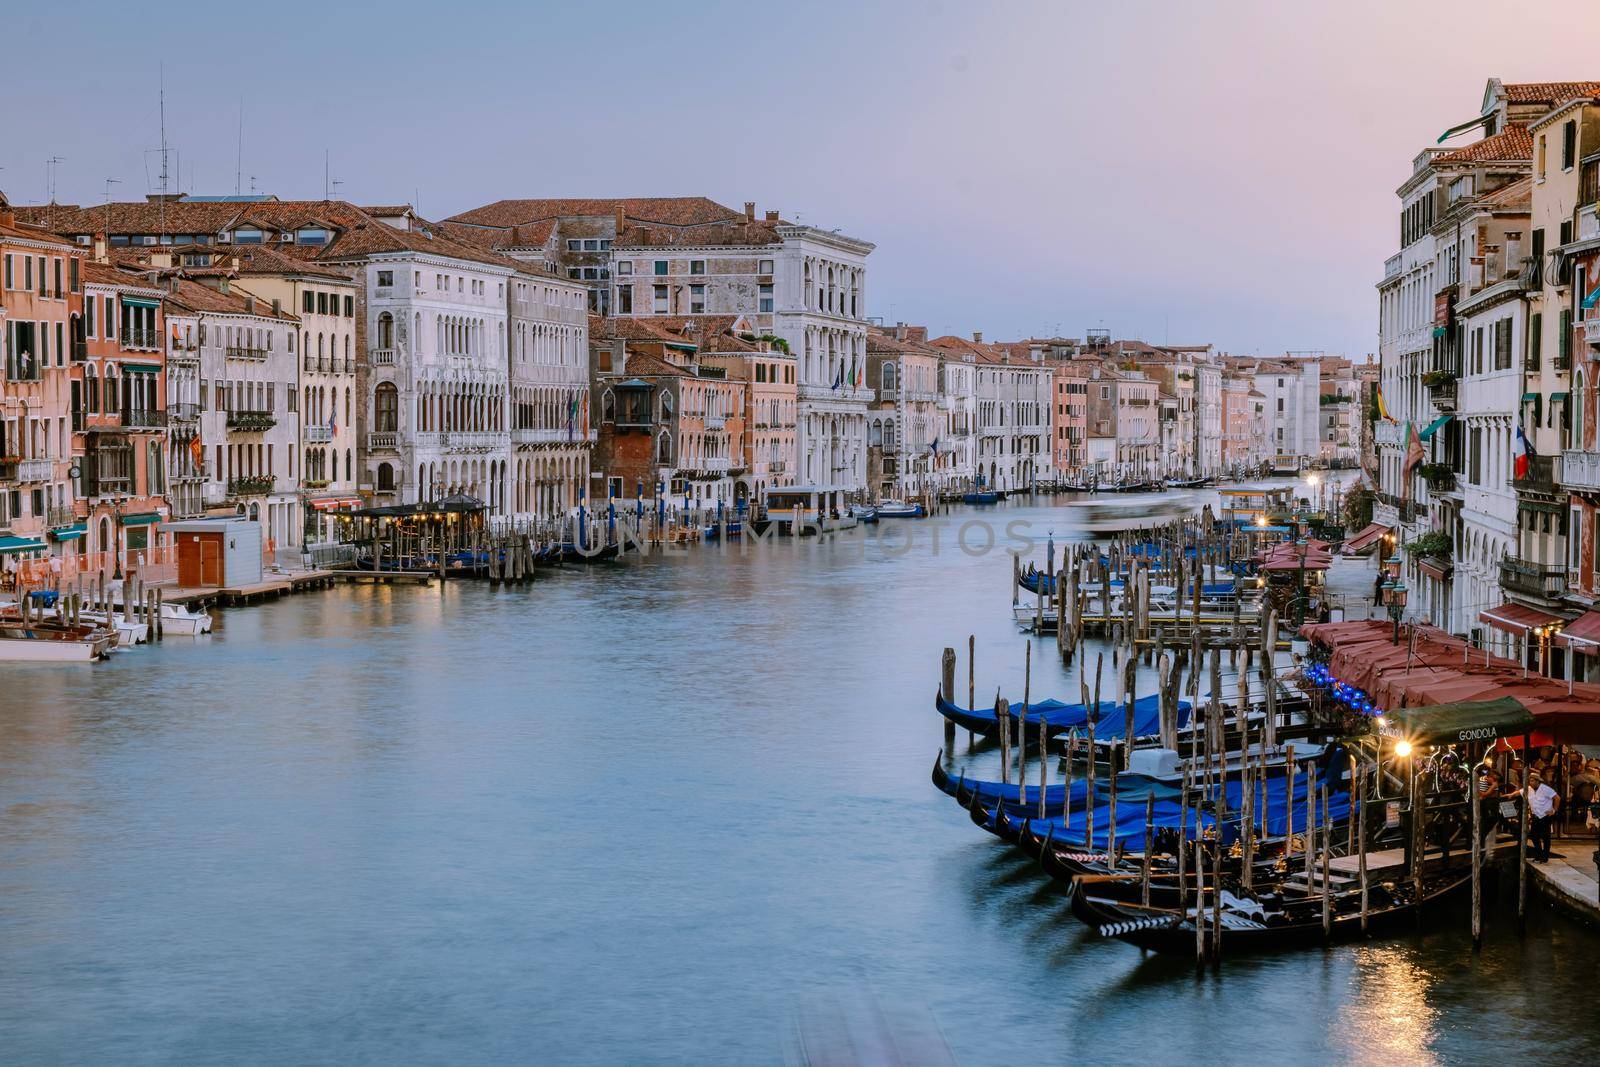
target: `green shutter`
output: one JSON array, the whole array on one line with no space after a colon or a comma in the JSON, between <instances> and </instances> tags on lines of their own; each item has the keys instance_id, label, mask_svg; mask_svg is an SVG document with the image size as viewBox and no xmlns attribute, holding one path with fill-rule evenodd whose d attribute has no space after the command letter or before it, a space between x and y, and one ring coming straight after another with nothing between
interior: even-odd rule
<instances>
[{"instance_id":1,"label":"green shutter","mask_svg":"<svg viewBox=\"0 0 1600 1067\"><path fill-rule=\"evenodd\" d=\"M1527 366L1529 370L1538 370L1540 365L1542 333L1542 313L1535 313L1531 316L1529 332Z\"/></svg>"}]
</instances>

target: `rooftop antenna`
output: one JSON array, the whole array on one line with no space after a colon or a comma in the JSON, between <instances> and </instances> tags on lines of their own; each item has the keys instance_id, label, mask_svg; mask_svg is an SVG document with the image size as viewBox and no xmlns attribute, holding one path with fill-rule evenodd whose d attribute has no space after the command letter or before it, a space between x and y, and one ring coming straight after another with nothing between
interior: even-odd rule
<instances>
[{"instance_id":1,"label":"rooftop antenna","mask_svg":"<svg viewBox=\"0 0 1600 1067\"><path fill-rule=\"evenodd\" d=\"M169 191L168 152L165 134L164 73L164 62L158 66L159 75L158 94L160 133L161 173L160 171L161 196L158 209L158 229L160 237L165 237L165 209L166 197Z\"/></svg>"},{"instance_id":2,"label":"rooftop antenna","mask_svg":"<svg viewBox=\"0 0 1600 1067\"><path fill-rule=\"evenodd\" d=\"M110 211L111 201L111 187L115 184L121 184L120 180L108 176L105 180L105 190L104 207L105 219L104 226L107 242L109 246L111 215Z\"/></svg>"},{"instance_id":3,"label":"rooftop antenna","mask_svg":"<svg viewBox=\"0 0 1600 1067\"><path fill-rule=\"evenodd\" d=\"M243 95L239 99L236 152L236 169L235 196L240 195L241 191L243 122Z\"/></svg>"},{"instance_id":4,"label":"rooftop antenna","mask_svg":"<svg viewBox=\"0 0 1600 1067\"><path fill-rule=\"evenodd\" d=\"M64 157L53 156L46 160L48 201L52 206L56 201L56 184L59 164L65 161Z\"/></svg>"},{"instance_id":5,"label":"rooftop antenna","mask_svg":"<svg viewBox=\"0 0 1600 1067\"><path fill-rule=\"evenodd\" d=\"M325 147L324 172L324 201L330 200L330 172L329 151Z\"/></svg>"}]
</instances>

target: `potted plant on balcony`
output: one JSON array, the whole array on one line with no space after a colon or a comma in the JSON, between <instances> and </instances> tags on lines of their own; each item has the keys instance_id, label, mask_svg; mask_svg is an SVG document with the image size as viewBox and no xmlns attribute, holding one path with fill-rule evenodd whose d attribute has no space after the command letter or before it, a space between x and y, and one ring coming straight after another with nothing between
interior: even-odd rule
<instances>
[{"instance_id":1,"label":"potted plant on balcony","mask_svg":"<svg viewBox=\"0 0 1600 1067\"><path fill-rule=\"evenodd\" d=\"M1448 491L1453 488L1455 483L1455 472L1449 464L1439 462L1422 464L1418 471L1432 489Z\"/></svg>"},{"instance_id":2,"label":"potted plant on balcony","mask_svg":"<svg viewBox=\"0 0 1600 1067\"><path fill-rule=\"evenodd\" d=\"M1452 550L1452 543L1449 534L1439 531L1432 531L1418 537L1404 545L1405 551L1414 558L1429 558L1449 560Z\"/></svg>"},{"instance_id":3,"label":"potted plant on balcony","mask_svg":"<svg viewBox=\"0 0 1600 1067\"><path fill-rule=\"evenodd\" d=\"M1430 388L1453 384L1458 380L1458 376L1455 372L1448 370L1434 370L1423 373L1420 378L1423 385Z\"/></svg>"}]
</instances>

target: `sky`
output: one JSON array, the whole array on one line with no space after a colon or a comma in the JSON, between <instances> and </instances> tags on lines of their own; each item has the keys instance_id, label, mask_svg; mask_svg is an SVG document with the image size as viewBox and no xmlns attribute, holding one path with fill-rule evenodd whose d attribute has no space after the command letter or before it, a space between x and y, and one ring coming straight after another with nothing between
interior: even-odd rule
<instances>
[{"instance_id":1,"label":"sky","mask_svg":"<svg viewBox=\"0 0 1600 1067\"><path fill-rule=\"evenodd\" d=\"M1486 80L1600 80L1600 4L1561 1L1520 7L1492 2L1172 2L696 3L514 4L273 4L271 17L238 5L168 3L161 8L87 0L67 18L47 5L16 5L7 15L7 103L0 111L0 188L17 204L47 201L52 169L59 203L85 203L135 198L160 189L161 68L174 191L322 198L328 171L337 197L361 203L411 202L432 219L510 197L700 195L869 239L868 314L989 340L1107 330L1157 343L1211 343L1230 353L1321 351L1357 356L1376 350L1376 282L1397 241L1397 189L1416 154L1446 128L1477 114Z\"/></svg>"}]
</instances>

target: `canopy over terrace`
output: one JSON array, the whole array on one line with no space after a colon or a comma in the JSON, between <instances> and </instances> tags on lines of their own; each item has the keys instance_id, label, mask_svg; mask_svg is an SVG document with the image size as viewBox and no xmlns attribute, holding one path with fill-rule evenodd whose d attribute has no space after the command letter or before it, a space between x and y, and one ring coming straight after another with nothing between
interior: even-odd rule
<instances>
[{"instance_id":1,"label":"canopy over terrace","mask_svg":"<svg viewBox=\"0 0 1600 1067\"><path fill-rule=\"evenodd\" d=\"M484 502L474 497L458 493L435 501L361 508L350 513L358 528L353 540L367 550L360 562L373 569L416 570L476 569L485 548Z\"/></svg>"},{"instance_id":2,"label":"canopy over terrace","mask_svg":"<svg viewBox=\"0 0 1600 1067\"><path fill-rule=\"evenodd\" d=\"M1330 687L1341 702L1370 705L1372 711L1390 715L1407 709L1511 699L1532 711L1539 742L1600 743L1600 685L1564 683L1538 675L1528 675L1523 665L1473 649L1466 642L1431 627L1413 627L1400 644L1391 643L1389 626L1375 619L1350 622L1306 625L1299 632L1314 645L1314 662L1307 675L1315 684Z\"/></svg>"},{"instance_id":3,"label":"canopy over terrace","mask_svg":"<svg viewBox=\"0 0 1600 1067\"><path fill-rule=\"evenodd\" d=\"M1344 542L1341 551L1345 556L1364 556L1379 547L1384 537L1391 532L1388 526L1377 523L1371 523Z\"/></svg>"}]
</instances>

